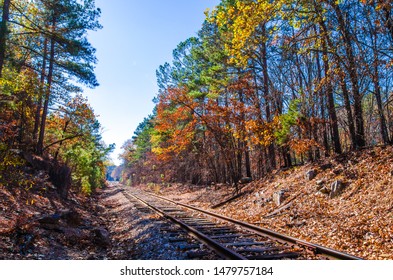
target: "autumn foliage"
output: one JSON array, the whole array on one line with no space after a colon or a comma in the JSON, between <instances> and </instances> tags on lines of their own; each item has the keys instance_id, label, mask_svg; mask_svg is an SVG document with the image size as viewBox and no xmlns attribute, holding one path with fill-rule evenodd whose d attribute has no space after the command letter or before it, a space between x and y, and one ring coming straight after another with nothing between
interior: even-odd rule
<instances>
[{"instance_id":1,"label":"autumn foliage","mask_svg":"<svg viewBox=\"0 0 393 280\"><path fill-rule=\"evenodd\" d=\"M159 90L156 100L156 107L146 126L142 125L129 142L123 156L126 168L124 175L131 183L152 182L230 183L236 186L242 177L262 178L276 168L293 166L373 145L392 143L393 121L392 111L391 50L393 43L392 4L385 1L257 1L223 0L214 10L206 12L206 19L197 36L180 43L173 53L173 62L162 65L157 71Z\"/></svg>"},{"instance_id":2,"label":"autumn foliage","mask_svg":"<svg viewBox=\"0 0 393 280\"><path fill-rule=\"evenodd\" d=\"M0 2L1 21L0 26L0 186L12 188L30 188L35 186L34 178L40 172L52 173L53 181L68 181L69 178L55 177L61 170L72 173L72 186L77 191L89 193L104 183L105 175L104 161L111 149L101 142L101 129L95 114L85 98L81 97L82 85L93 88L98 85L93 69L96 62L95 51L87 39L87 31L101 28L97 20L101 11L96 8L93 0L73 1L49 1L5 0Z\"/></svg>"}]
</instances>

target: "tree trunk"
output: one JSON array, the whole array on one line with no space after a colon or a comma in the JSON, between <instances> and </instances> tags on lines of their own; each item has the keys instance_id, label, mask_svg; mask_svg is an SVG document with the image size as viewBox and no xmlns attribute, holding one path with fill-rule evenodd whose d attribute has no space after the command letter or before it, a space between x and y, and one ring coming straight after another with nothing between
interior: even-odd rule
<instances>
[{"instance_id":1,"label":"tree trunk","mask_svg":"<svg viewBox=\"0 0 393 280\"><path fill-rule=\"evenodd\" d=\"M378 114L380 123L380 130L382 138L384 144L388 144L390 143L388 131L385 117L384 115L382 102L381 93L378 75L378 71L376 68L375 71L373 79L375 90L374 89L374 94L376 98L378 110Z\"/></svg>"},{"instance_id":2,"label":"tree trunk","mask_svg":"<svg viewBox=\"0 0 393 280\"><path fill-rule=\"evenodd\" d=\"M319 94L320 100L319 104L320 110L321 119L323 120L322 127L323 143L325 152L325 156L328 156L329 146L328 140L327 133L325 118L325 94L322 89L322 92ZM318 80L322 82L322 70L319 51L316 54L316 61L318 73ZM318 33L316 26L315 28L315 33Z\"/></svg>"},{"instance_id":3,"label":"tree trunk","mask_svg":"<svg viewBox=\"0 0 393 280\"><path fill-rule=\"evenodd\" d=\"M4 64L5 59L6 47L6 41L7 37L8 29L7 25L9 20L9 13L11 0L4 0L4 2L2 10L2 20L0 26L0 79L2 76L2 72Z\"/></svg>"},{"instance_id":4,"label":"tree trunk","mask_svg":"<svg viewBox=\"0 0 393 280\"><path fill-rule=\"evenodd\" d=\"M350 102L349 95L345 79L344 79L340 82L342 90L344 99L344 105L346 110L350 135L352 149L356 147L356 135L355 128L352 111Z\"/></svg>"},{"instance_id":5,"label":"tree trunk","mask_svg":"<svg viewBox=\"0 0 393 280\"><path fill-rule=\"evenodd\" d=\"M62 146L64 141L60 141L59 143L59 147L57 149L55 153L54 160L57 161L58 156L60 152L60 150ZM62 136L66 133L68 126L71 120L70 118L68 121L67 120L63 129L63 133Z\"/></svg>"},{"instance_id":6,"label":"tree trunk","mask_svg":"<svg viewBox=\"0 0 393 280\"><path fill-rule=\"evenodd\" d=\"M39 98L37 102L37 106L35 114L35 119L33 133L33 143L37 144L38 132L40 124L40 120L42 107L43 98L44 90L45 77L46 73L47 52L48 39L46 38L45 38L44 43L44 49L43 56L41 73L40 82L40 87Z\"/></svg>"},{"instance_id":7,"label":"tree trunk","mask_svg":"<svg viewBox=\"0 0 393 280\"><path fill-rule=\"evenodd\" d=\"M292 166L292 162L290 152L289 147L285 146L283 147L282 148L282 154L284 161L284 167L287 168Z\"/></svg>"},{"instance_id":8,"label":"tree trunk","mask_svg":"<svg viewBox=\"0 0 393 280\"><path fill-rule=\"evenodd\" d=\"M338 154L342 154L342 148L341 148L339 132L338 127L338 121L336 113L334 101L333 90L331 82L328 80L327 83L326 89L326 93L328 109L331 125L332 139L334 146L334 152ZM330 71L329 60L327 50L326 42L327 41L323 40L323 56L325 76L328 79L329 79L329 69ZM326 33L325 36L327 36Z\"/></svg>"},{"instance_id":9,"label":"tree trunk","mask_svg":"<svg viewBox=\"0 0 393 280\"><path fill-rule=\"evenodd\" d=\"M261 41L262 51L262 57L263 87L263 91L265 103L266 119L267 123L272 121L270 108L269 93L269 77L268 73L267 52L267 48L266 43L264 40L262 43ZM276 160L274 143L271 143L268 147L268 154L270 169L272 170L276 168ZM266 27L264 23L263 25L263 35L265 38L266 34Z\"/></svg>"},{"instance_id":10,"label":"tree trunk","mask_svg":"<svg viewBox=\"0 0 393 280\"><path fill-rule=\"evenodd\" d=\"M378 110L378 114L380 125L380 129L382 140L384 144L388 144L390 143L388 130L387 127L386 120L384 114L381 94L381 90L379 77L378 62L379 60L377 50L377 33L374 29L373 34L373 56L374 60L373 65L373 70L372 78L374 86L374 94L376 99Z\"/></svg>"},{"instance_id":11,"label":"tree trunk","mask_svg":"<svg viewBox=\"0 0 393 280\"><path fill-rule=\"evenodd\" d=\"M47 81L47 85L44 103L41 121L39 138L37 146L37 153L42 156L43 150L43 145L45 133L46 120L48 112L49 102L51 92L51 88L53 76L54 65L55 45L55 40L52 38L50 42L50 56L48 74ZM56 21L54 18L52 28L55 29Z\"/></svg>"},{"instance_id":12,"label":"tree trunk","mask_svg":"<svg viewBox=\"0 0 393 280\"><path fill-rule=\"evenodd\" d=\"M246 146L245 155L245 159L246 175L247 177L252 178L251 164L250 157L250 152L248 146Z\"/></svg>"},{"instance_id":13,"label":"tree trunk","mask_svg":"<svg viewBox=\"0 0 393 280\"><path fill-rule=\"evenodd\" d=\"M236 161L237 173L238 181L237 179L235 183L237 183L242 177L242 167L243 163L242 157L243 159L242 147L243 147L242 142L240 139L238 142L238 148L236 152L236 156L237 160Z\"/></svg>"},{"instance_id":14,"label":"tree trunk","mask_svg":"<svg viewBox=\"0 0 393 280\"><path fill-rule=\"evenodd\" d=\"M365 139L364 124L362 104L362 96L359 89L358 80L357 67L355 59L351 42L351 37L345 23L345 21L340 8L334 1L331 1L331 5L335 12L337 17L339 30L341 31L345 49L346 55L348 62L348 70L349 76L352 86L352 92L354 100L354 115L356 134L356 148L360 148L365 146Z\"/></svg>"}]
</instances>

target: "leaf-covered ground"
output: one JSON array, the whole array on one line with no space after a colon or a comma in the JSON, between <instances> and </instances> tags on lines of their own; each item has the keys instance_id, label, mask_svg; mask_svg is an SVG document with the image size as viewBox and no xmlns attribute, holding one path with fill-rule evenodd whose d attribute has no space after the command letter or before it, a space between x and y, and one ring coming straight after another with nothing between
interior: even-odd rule
<instances>
[{"instance_id":1,"label":"leaf-covered ground","mask_svg":"<svg viewBox=\"0 0 393 280\"><path fill-rule=\"evenodd\" d=\"M45 178L36 178L37 186L31 189L7 188L0 185L0 260L84 260L91 259L95 260L158 259L184 259L188 257L184 252L177 250L173 243L169 243L169 238L160 228L168 228L168 223L152 212L141 211L123 195L121 187L111 185L100 190L89 198L71 193L67 201L60 199L55 189Z\"/></svg>"},{"instance_id":2,"label":"leaf-covered ground","mask_svg":"<svg viewBox=\"0 0 393 280\"><path fill-rule=\"evenodd\" d=\"M289 170L276 172L267 178L247 184L242 190L251 192L216 209L210 209L214 205L234 195L232 187L219 185L204 187L189 186L173 184L169 187L154 187L154 191L166 196L226 215L265 227L311 242L346 252L367 259L393 259L393 147L377 147L373 149L355 152L334 158L326 161L293 168ZM334 199L318 191L323 185L329 189L332 183L339 179L346 188ZM279 207L272 199L273 192L284 191L284 200ZM310 170L316 171L316 177L310 180L304 175ZM143 189L150 189L146 185Z\"/></svg>"},{"instance_id":3,"label":"leaf-covered ground","mask_svg":"<svg viewBox=\"0 0 393 280\"><path fill-rule=\"evenodd\" d=\"M108 254L107 250L110 245L109 233L106 229L105 219L101 214L105 209L100 205L96 203L96 197L84 197L71 193L67 202L61 199L52 185L44 179L36 182L37 186L30 189L8 188L0 185L0 259L60 259L64 260L71 259L106 259Z\"/></svg>"}]
</instances>

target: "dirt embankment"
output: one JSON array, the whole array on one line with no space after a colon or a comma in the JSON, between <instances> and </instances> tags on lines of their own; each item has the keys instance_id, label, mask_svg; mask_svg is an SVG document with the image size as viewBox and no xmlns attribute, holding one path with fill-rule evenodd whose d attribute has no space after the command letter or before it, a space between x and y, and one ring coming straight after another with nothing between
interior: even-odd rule
<instances>
[{"instance_id":1,"label":"dirt embankment","mask_svg":"<svg viewBox=\"0 0 393 280\"><path fill-rule=\"evenodd\" d=\"M141 211L131 202L125 198L120 187L114 185L106 187L90 197L80 196L70 193L68 201L61 199L53 186L44 179L39 186L28 190L10 189L0 186L0 259L13 260L33 259L56 260L119 259L123 260L144 259L183 259L187 256L172 247L166 235L162 233L161 228L169 225L157 215L151 212Z\"/></svg>"},{"instance_id":2,"label":"dirt embankment","mask_svg":"<svg viewBox=\"0 0 393 280\"><path fill-rule=\"evenodd\" d=\"M106 223L104 217L100 215L105 211L102 206L96 203L96 196L88 197L78 196L71 193L67 201L63 200L53 186L46 181L42 181L40 186L36 186L30 189L10 189L0 185L0 259L104 259L107 255L107 249L110 245L109 233L106 229Z\"/></svg>"},{"instance_id":3,"label":"dirt embankment","mask_svg":"<svg viewBox=\"0 0 393 280\"><path fill-rule=\"evenodd\" d=\"M242 190L250 192L217 208L211 208L219 202L224 201L233 195L231 187L219 185L202 187L179 185L175 184L169 187L161 187L159 192L163 195L213 211L278 231L292 236L368 259L393 259L393 147L378 147L368 150L360 151L340 156L326 161L293 168L285 171L281 170L262 180L256 181L244 186ZM146 185L143 189L150 189ZM153 190L158 191L157 186Z\"/></svg>"}]
</instances>

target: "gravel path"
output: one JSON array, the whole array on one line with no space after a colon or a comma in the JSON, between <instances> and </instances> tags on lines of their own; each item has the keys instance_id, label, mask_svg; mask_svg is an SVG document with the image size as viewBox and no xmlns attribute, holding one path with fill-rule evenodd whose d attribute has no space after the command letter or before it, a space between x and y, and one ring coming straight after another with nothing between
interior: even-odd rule
<instances>
[{"instance_id":1,"label":"gravel path","mask_svg":"<svg viewBox=\"0 0 393 280\"><path fill-rule=\"evenodd\" d=\"M138 207L124 196L121 189L116 187L112 187L103 191L101 198L101 203L105 210L103 214L108 224L107 227L110 233L112 245L107 257L110 259L159 260L163 259L168 260L176 260L187 259L187 254L179 249L176 243L171 243L167 235L164 234L163 230L169 228L170 224L151 211Z\"/></svg>"}]
</instances>

